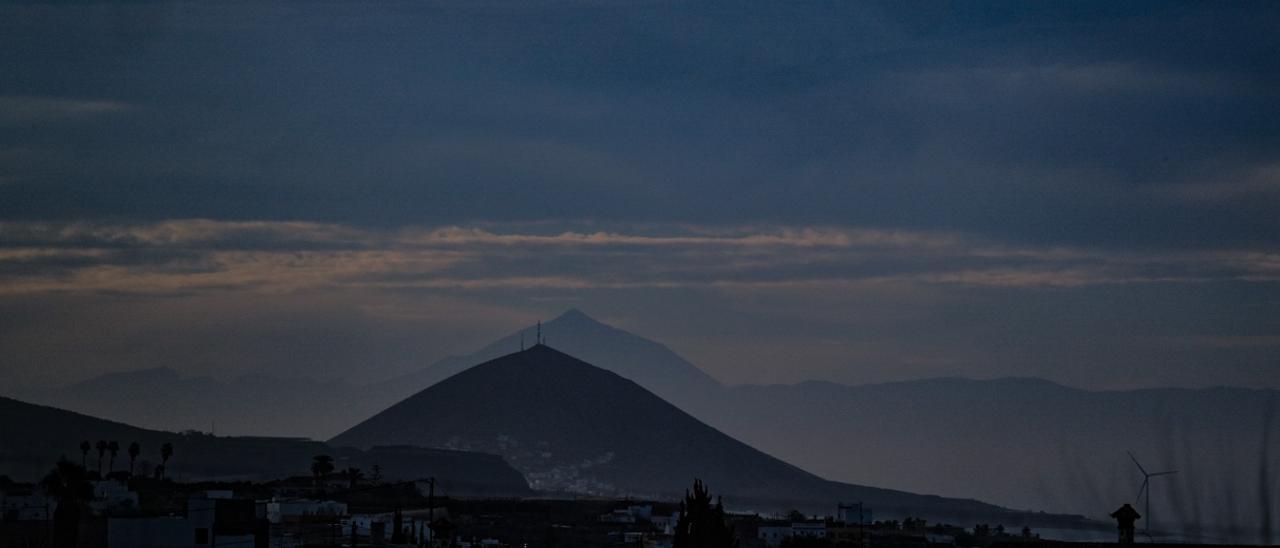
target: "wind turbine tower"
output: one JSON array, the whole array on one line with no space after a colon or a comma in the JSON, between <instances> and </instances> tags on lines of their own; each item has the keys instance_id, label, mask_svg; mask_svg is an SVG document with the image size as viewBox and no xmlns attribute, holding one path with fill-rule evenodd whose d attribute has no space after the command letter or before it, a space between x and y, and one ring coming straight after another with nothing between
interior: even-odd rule
<instances>
[{"instance_id":1,"label":"wind turbine tower","mask_svg":"<svg viewBox=\"0 0 1280 548\"><path fill-rule=\"evenodd\" d=\"M1150 532L1152 520L1150 494L1150 482L1151 478L1176 474L1178 470L1173 470L1153 473L1149 473L1138 461L1131 451L1128 454L1133 462L1144 476L1144 480L1139 488L1138 499L1141 500L1145 495L1145 511L1146 521L1144 525L1144 532L1150 540Z\"/></svg>"}]
</instances>

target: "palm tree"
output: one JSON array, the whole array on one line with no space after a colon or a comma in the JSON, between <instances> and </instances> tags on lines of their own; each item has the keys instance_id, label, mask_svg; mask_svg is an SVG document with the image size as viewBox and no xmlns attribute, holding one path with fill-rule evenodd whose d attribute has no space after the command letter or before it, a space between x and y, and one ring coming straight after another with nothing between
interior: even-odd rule
<instances>
[{"instance_id":1,"label":"palm tree","mask_svg":"<svg viewBox=\"0 0 1280 548\"><path fill-rule=\"evenodd\" d=\"M87 453L93 448L89 441L86 440L81 442L80 447L82 454L82 462L81 467L86 469Z\"/></svg>"},{"instance_id":2,"label":"palm tree","mask_svg":"<svg viewBox=\"0 0 1280 548\"><path fill-rule=\"evenodd\" d=\"M140 453L140 447L139 443L135 441L130 444L127 451L130 461L130 466L129 471L131 477L134 473L135 465L136 460Z\"/></svg>"},{"instance_id":3,"label":"palm tree","mask_svg":"<svg viewBox=\"0 0 1280 548\"><path fill-rule=\"evenodd\" d=\"M360 469L356 467L350 467L343 471L343 475L348 479L349 485L349 489L354 490L357 484L360 480L364 479L364 475Z\"/></svg>"},{"instance_id":4,"label":"palm tree","mask_svg":"<svg viewBox=\"0 0 1280 548\"><path fill-rule=\"evenodd\" d=\"M100 479L102 475L102 469L103 459L108 448L108 443L104 440L99 440L95 446L98 452L98 474Z\"/></svg>"},{"instance_id":5,"label":"palm tree","mask_svg":"<svg viewBox=\"0 0 1280 548\"><path fill-rule=\"evenodd\" d=\"M108 450L110 454L109 467L109 472L114 472L114 461L118 454L120 449L120 444L116 441L110 441L108 444Z\"/></svg>"},{"instance_id":6,"label":"palm tree","mask_svg":"<svg viewBox=\"0 0 1280 548\"><path fill-rule=\"evenodd\" d=\"M54 498L58 503L54 515L54 547L73 547L77 545L79 520L84 506L93 497L93 489L84 467L63 460L58 462L55 468L41 480L40 485L49 496Z\"/></svg>"},{"instance_id":7,"label":"palm tree","mask_svg":"<svg viewBox=\"0 0 1280 548\"><path fill-rule=\"evenodd\" d=\"M162 462L160 466L160 479L164 479L167 466L167 462L172 456L174 451L171 443L167 442L161 445L161 454Z\"/></svg>"},{"instance_id":8,"label":"palm tree","mask_svg":"<svg viewBox=\"0 0 1280 548\"><path fill-rule=\"evenodd\" d=\"M333 459L330 455L316 455L311 466L311 471L317 484L320 484L322 479L334 470Z\"/></svg>"}]
</instances>

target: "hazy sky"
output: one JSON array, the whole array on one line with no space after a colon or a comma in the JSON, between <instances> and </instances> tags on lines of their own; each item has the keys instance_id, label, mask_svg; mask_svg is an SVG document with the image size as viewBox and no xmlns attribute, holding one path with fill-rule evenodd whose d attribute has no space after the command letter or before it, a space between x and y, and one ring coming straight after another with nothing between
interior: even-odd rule
<instances>
[{"instance_id":1,"label":"hazy sky","mask_svg":"<svg viewBox=\"0 0 1280 548\"><path fill-rule=\"evenodd\" d=\"M160 366L225 377L245 372L379 379L475 347L569 306L666 343L724 382L793 382L810 378L858 383L940 376L1037 376L1083 387L1238 385L1280 387L1280 3L1011 2L890 4L567 2L545 3L236 3L25 3L0 5L0 384L66 382L106 372Z\"/></svg>"}]
</instances>

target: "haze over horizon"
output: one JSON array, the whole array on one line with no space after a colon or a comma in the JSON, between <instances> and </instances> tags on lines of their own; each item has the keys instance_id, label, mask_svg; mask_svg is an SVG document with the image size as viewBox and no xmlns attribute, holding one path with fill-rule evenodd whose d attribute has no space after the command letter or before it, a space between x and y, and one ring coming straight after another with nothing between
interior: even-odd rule
<instances>
[{"instance_id":1,"label":"haze over horizon","mask_svg":"<svg viewBox=\"0 0 1280 548\"><path fill-rule=\"evenodd\" d=\"M225 379L247 373L365 382L405 374L576 306L617 327L663 342L724 384L762 384L825 380L852 385L934 377L1035 377L1087 389L1228 386L1280 389L1280 78L1280 9L1274 3L1008 3L801 5L547 3L520 5L426 3L344 4L25 3L0 4L0 381L13 388L63 384L107 373L159 367Z\"/></svg>"}]
</instances>

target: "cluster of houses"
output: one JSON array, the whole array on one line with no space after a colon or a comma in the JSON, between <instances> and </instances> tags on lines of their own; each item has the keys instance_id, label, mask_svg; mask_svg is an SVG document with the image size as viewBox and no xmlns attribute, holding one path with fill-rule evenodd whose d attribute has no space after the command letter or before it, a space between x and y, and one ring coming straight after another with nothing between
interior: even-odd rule
<instances>
[{"instance_id":1,"label":"cluster of houses","mask_svg":"<svg viewBox=\"0 0 1280 548\"><path fill-rule=\"evenodd\" d=\"M671 548L678 515L656 515L652 504L637 505L632 503L624 508L615 509L598 517L601 523L639 526L626 530L610 531L607 537L612 544L650 548Z\"/></svg>"},{"instance_id":2,"label":"cluster of houses","mask_svg":"<svg viewBox=\"0 0 1280 548\"><path fill-rule=\"evenodd\" d=\"M979 524L970 529L946 524L931 524L921 519L875 521L871 510L858 505L838 504L835 516L806 516L794 511L786 516L763 516L753 513L742 514L728 513L727 518L741 548L783 548L789 546L832 546L894 548L938 548L964 546L1022 545L1040 541L1027 527L1017 531L1006 531L1004 527ZM597 521L627 528L609 533L610 544L651 548L670 548L679 516L675 513L665 514L656 513L654 504L629 504L599 515Z\"/></svg>"},{"instance_id":3,"label":"cluster of houses","mask_svg":"<svg viewBox=\"0 0 1280 548\"><path fill-rule=\"evenodd\" d=\"M871 547L884 548L923 548L1011 546L1015 545L1039 544L1040 539L1025 527L1017 532L1006 532L1002 526L976 525L971 529L947 524L930 524L921 519L872 521L870 512L859 512L853 515L842 511L834 517L799 519L773 519L750 516L734 516L730 518L738 535L741 548L776 548L789 545L811 545Z\"/></svg>"},{"instance_id":4,"label":"cluster of houses","mask_svg":"<svg viewBox=\"0 0 1280 548\"><path fill-rule=\"evenodd\" d=\"M112 479L89 482L91 493L74 525L74 545L78 548L167 548L190 547L294 548L313 546L389 545L432 546L432 521L438 528L449 520L446 508L381 511L354 511L349 503L332 500L265 495L263 487L255 486L243 493L230 489L187 490L174 488L176 484L162 483L149 492L133 490L126 481ZM39 486L8 483L0 485L0 547L27 548L61 546L67 542L59 528L59 499L44 492Z\"/></svg>"},{"instance_id":5,"label":"cluster of houses","mask_svg":"<svg viewBox=\"0 0 1280 548\"><path fill-rule=\"evenodd\" d=\"M355 487L298 477L271 483L179 484L168 481L110 479L90 482L91 497L79 504L84 510L75 528L77 548L157 548L202 547L302 548L314 546L380 546L486 548L545 546L628 546L640 548L672 548L678 520L678 507L671 503L640 503L602 500L510 499L437 499L432 482L402 482ZM1006 532L1003 527L975 526L973 530L909 519L904 521L873 521L871 512L858 506L839 505L835 516L809 517L793 512L785 518L736 513L726 516L742 548L784 548L788 546L856 546L862 548L933 548L963 546L989 546L1001 539L1035 540L1030 531ZM0 548L30 548L60 546L57 540L58 500L38 486L0 482Z\"/></svg>"}]
</instances>

